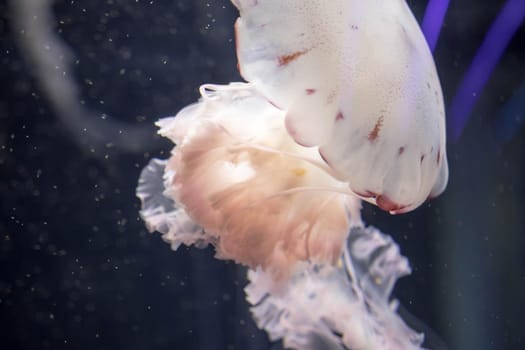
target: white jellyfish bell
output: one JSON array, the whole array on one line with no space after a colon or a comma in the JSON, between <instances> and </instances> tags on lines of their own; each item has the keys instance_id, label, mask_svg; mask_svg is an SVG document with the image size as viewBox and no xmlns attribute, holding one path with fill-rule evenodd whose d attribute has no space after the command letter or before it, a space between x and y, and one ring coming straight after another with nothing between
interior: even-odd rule
<instances>
[{"instance_id":1,"label":"white jellyfish bell","mask_svg":"<svg viewBox=\"0 0 525 350\"><path fill-rule=\"evenodd\" d=\"M241 13L236 25L237 52L241 74L247 80L273 104L286 113L285 124L289 133L298 144L318 147L318 151L338 179L347 183L354 194L392 213L402 213L415 209L428 198L437 196L445 189L448 179L448 168L446 156L445 119L442 91L431 53L416 21L404 0L310 0L231 0Z\"/></svg>"}]
</instances>

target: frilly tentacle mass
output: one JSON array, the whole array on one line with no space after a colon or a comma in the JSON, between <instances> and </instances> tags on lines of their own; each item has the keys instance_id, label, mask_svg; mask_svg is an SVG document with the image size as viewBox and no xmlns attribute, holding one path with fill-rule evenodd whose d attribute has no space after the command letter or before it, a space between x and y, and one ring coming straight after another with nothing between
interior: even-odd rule
<instances>
[{"instance_id":1,"label":"frilly tentacle mass","mask_svg":"<svg viewBox=\"0 0 525 350\"><path fill-rule=\"evenodd\" d=\"M410 273L408 261L399 254L399 248L390 237L371 227L365 228L359 216L360 203L341 183L324 174L318 158L306 148L290 143L282 125L266 121L285 117L247 84L235 84L225 86L214 86L211 96L207 85L201 89L203 96L200 102L181 111L179 116L160 120L161 134L171 137L177 144L168 160L152 159L141 174L137 194L142 203L141 215L150 231L159 231L175 251L181 244L201 247L211 244L216 248L218 257L232 259L251 267L248 274L250 283L246 288L247 299L252 305L252 312L258 326L266 330L272 340L282 339L286 347L298 349L419 349L424 337L410 329L396 313L396 302L389 299L396 279ZM302 224L308 218L293 208L312 205L312 212L332 203L344 219L332 233L324 229L335 227L327 223L318 227L314 219L312 226ZM252 256L251 260L222 242L234 215L248 216L262 227L252 231L241 223L242 231L231 244L238 244ZM222 217L221 208L214 208L217 193L230 193L232 188L242 194L238 203ZM185 183L202 179L197 210L191 201L180 201ZM268 166L266 157L282 158L291 169L275 174L258 169L258 161ZM225 138L216 145L210 133L205 144L201 144L202 123L214 125L210 132L224 132ZM208 165L215 170L192 175L180 184L178 178L188 164L206 170ZM278 207L281 200L288 210L278 210L271 221L264 221L272 215L266 209ZM194 146L201 155L192 161L183 162L185 151L194 156ZM197 223L202 207L213 214L213 220L206 218ZM269 240L265 244L245 242L255 231L257 238ZM291 226L289 222L294 214L304 219ZM267 188L268 182L279 184L280 194L275 187ZM259 197L246 196L245 191L254 191ZM236 173L234 166L241 162L243 168ZM238 117L251 122L244 124L234 117L239 113ZM293 237L294 245L288 246L289 235ZM279 228L279 220L284 220L284 228ZM204 227L216 221L222 224ZM276 135L281 135L282 139L276 143ZM308 197L314 198L313 202L304 201ZM303 179L307 172L315 173ZM265 154L260 160L258 152ZM260 127L271 125L269 130Z\"/></svg>"}]
</instances>

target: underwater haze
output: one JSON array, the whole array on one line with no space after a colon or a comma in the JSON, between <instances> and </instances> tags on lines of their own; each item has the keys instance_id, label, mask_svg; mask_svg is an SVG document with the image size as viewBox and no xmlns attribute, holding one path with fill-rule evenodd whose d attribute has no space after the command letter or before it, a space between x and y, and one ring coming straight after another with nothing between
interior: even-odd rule
<instances>
[{"instance_id":1,"label":"underwater haze","mask_svg":"<svg viewBox=\"0 0 525 350\"><path fill-rule=\"evenodd\" d=\"M215 259L213 248L180 247L175 253L159 234L150 234L139 214L141 204L135 193L140 173L152 158L168 158L174 144L156 134L155 121L171 116L200 98L198 87L203 83L225 84L242 80L237 67L234 23L239 14L229 0L13 0L0 2L0 75L2 83L0 102L0 349L121 349L256 350L284 348L280 341L271 341L263 330L258 329L245 299L246 269L232 262ZM445 192L410 213L391 215L368 203L363 204L362 219L392 237L410 263L412 273L398 281L391 295L400 302L399 314L410 327L425 334L425 348L454 350L525 349L525 150L525 0L413 0L408 2L429 43L443 90L446 114L449 179ZM317 348L329 348L320 337Z\"/></svg>"}]
</instances>

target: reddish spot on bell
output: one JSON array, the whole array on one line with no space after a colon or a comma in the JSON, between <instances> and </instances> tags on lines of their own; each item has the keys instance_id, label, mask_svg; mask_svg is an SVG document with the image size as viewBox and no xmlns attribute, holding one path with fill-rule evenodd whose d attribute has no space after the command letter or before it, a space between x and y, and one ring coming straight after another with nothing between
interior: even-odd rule
<instances>
[{"instance_id":1,"label":"reddish spot on bell","mask_svg":"<svg viewBox=\"0 0 525 350\"><path fill-rule=\"evenodd\" d=\"M376 141L379 136L379 134L383 125L384 120L384 116L380 116L377 120L376 123L373 128L368 135L368 139L371 143L372 142Z\"/></svg>"},{"instance_id":2,"label":"reddish spot on bell","mask_svg":"<svg viewBox=\"0 0 525 350\"><path fill-rule=\"evenodd\" d=\"M403 146L399 148L398 151L398 156L400 156L404 153L405 149L405 147Z\"/></svg>"},{"instance_id":3,"label":"reddish spot on bell","mask_svg":"<svg viewBox=\"0 0 525 350\"><path fill-rule=\"evenodd\" d=\"M376 199L376 204L382 209L386 211L393 212L399 212L403 210L403 209L407 207L407 205L403 205L395 202L390 199L386 196L382 195L378 195Z\"/></svg>"},{"instance_id":4,"label":"reddish spot on bell","mask_svg":"<svg viewBox=\"0 0 525 350\"><path fill-rule=\"evenodd\" d=\"M338 121L343 120L344 118L344 116L342 112L340 111L339 111L336 116L335 120Z\"/></svg>"},{"instance_id":5,"label":"reddish spot on bell","mask_svg":"<svg viewBox=\"0 0 525 350\"><path fill-rule=\"evenodd\" d=\"M306 88L306 93L307 95L311 95L315 93L316 91L316 89L308 88L307 90Z\"/></svg>"},{"instance_id":6,"label":"reddish spot on bell","mask_svg":"<svg viewBox=\"0 0 525 350\"><path fill-rule=\"evenodd\" d=\"M278 57L278 65L281 66L285 66L287 65L301 56L307 53L309 51L307 50L303 51L296 52L291 54Z\"/></svg>"}]
</instances>

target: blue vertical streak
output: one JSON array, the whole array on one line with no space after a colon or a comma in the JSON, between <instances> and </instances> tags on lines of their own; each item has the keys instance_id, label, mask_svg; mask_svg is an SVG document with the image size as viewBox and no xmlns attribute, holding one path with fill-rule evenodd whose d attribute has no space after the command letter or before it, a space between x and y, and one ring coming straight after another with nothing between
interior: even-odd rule
<instances>
[{"instance_id":1,"label":"blue vertical streak","mask_svg":"<svg viewBox=\"0 0 525 350\"><path fill-rule=\"evenodd\" d=\"M449 0L430 0L427 6L424 17L422 25L422 30L427 40L429 46L432 52L433 52L436 46L440 33L444 19L448 9L449 4Z\"/></svg>"},{"instance_id":2,"label":"blue vertical streak","mask_svg":"<svg viewBox=\"0 0 525 350\"><path fill-rule=\"evenodd\" d=\"M513 138L516 133L525 122L525 84L524 82L518 91L502 109L497 118L494 127L494 131L496 138L502 146L507 143Z\"/></svg>"},{"instance_id":3,"label":"blue vertical streak","mask_svg":"<svg viewBox=\"0 0 525 350\"><path fill-rule=\"evenodd\" d=\"M525 18L525 0L508 0L492 25L481 46L475 56L461 83L452 103L449 115L449 124L453 141L457 141L462 132L480 94L492 72L495 66L498 62L513 36Z\"/></svg>"}]
</instances>

